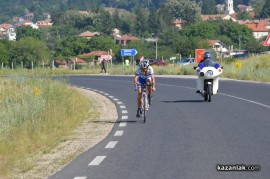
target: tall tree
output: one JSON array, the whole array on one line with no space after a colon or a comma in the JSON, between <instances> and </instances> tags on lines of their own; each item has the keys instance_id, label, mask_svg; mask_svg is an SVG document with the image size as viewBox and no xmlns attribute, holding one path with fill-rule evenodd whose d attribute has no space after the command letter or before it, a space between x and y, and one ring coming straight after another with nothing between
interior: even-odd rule
<instances>
[{"instance_id":1,"label":"tall tree","mask_svg":"<svg viewBox=\"0 0 270 179\"><path fill-rule=\"evenodd\" d=\"M188 24L196 23L196 22L200 21L201 8L195 3L197 2L186 0L166 0L168 1L164 4L162 6L160 9L160 14L163 18L165 22L167 22L168 25L171 25L171 21L176 18L184 20Z\"/></svg>"},{"instance_id":2,"label":"tall tree","mask_svg":"<svg viewBox=\"0 0 270 179\"><path fill-rule=\"evenodd\" d=\"M260 17L262 18L266 18L270 17L270 1L268 0L267 0L264 5L261 12Z\"/></svg>"},{"instance_id":3,"label":"tall tree","mask_svg":"<svg viewBox=\"0 0 270 179\"><path fill-rule=\"evenodd\" d=\"M137 9L135 13L136 17L136 19L134 25L134 29L137 36L141 36L148 30L148 26L146 14L140 9Z\"/></svg>"},{"instance_id":4,"label":"tall tree","mask_svg":"<svg viewBox=\"0 0 270 179\"><path fill-rule=\"evenodd\" d=\"M216 1L214 0L203 0L202 3L202 13L205 14L209 14L207 15L213 14L217 14Z\"/></svg>"}]
</instances>

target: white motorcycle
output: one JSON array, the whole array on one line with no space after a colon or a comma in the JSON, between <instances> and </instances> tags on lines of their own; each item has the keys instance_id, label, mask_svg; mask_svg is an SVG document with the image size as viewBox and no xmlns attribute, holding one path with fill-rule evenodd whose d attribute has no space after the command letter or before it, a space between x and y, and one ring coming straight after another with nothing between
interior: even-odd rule
<instances>
[{"instance_id":1,"label":"white motorcycle","mask_svg":"<svg viewBox=\"0 0 270 179\"><path fill-rule=\"evenodd\" d=\"M222 73L223 71L223 67L222 67L217 63L210 62L206 63L201 63L197 66L199 67L194 67L196 73L198 77L197 82L197 93L199 93L204 97L204 101L212 102L211 101L211 96L215 94L217 94L219 86L219 77Z\"/></svg>"}]
</instances>

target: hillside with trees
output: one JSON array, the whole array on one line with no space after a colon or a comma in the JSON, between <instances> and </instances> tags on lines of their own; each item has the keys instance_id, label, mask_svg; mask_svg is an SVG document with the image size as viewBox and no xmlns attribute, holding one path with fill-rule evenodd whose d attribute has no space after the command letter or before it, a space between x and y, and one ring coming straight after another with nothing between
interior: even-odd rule
<instances>
[{"instance_id":1,"label":"hillside with trees","mask_svg":"<svg viewBox=\"0 0 270 179\"><path fill-rule=\"evenodd\" d=\"M39 29L33 29L27 26L16 29L17 41L0 40L0 53L3 54L0 58L0 62L10 66L13 61L17 67L23 62L29 69L32 62L39 65L45 62L48 64L55 59L67 60L72 57L76 57L95 50L112 50L115 55L115 61L121 61L120 50L123 48L135 48L138 52L137 56L143 55L148 58L155 58L155 43L144 41L148 38L158 38L157 48L159 58L169 59L172 56L180 54L184 57L189 56L194 56L194 49L199 48L210 48L208 40L220 40L229 46L239 49L241 39L241 48L247 50L251 53L258 53L267 49L260 44L261 41L257 41L253 36L251 30L247 27L231 21L212 21L206 22L201 20L202 4L204 0L200 1L178 0L154 1L142 1L152 7L150 8L137 8L131 11L111 7L109 8L105 5L112 5L114 1L88 1L81 0L74 3L70 1L35 1L35 3L26 0L18 2L15 0L11 2L4 2L0 0L0 9L4 3L6 7L12 2L14 6L13 11L18 10L21 6L32 12L38 7L43 11L58 9L52 13L53 26L49 28L43 27ZM111 34L112 28L118 28L122 34L131 34L141 39L124 46L115 43L115 40ZM87 39L79 36L83 31L100 32L102 35ZM185 23L181 30L172 25L172 20L177 18L182 19ZM89 14L83 14L79 13L78 7L83 7L88 10ZM266 2L261 8L267 9L268 7ZM268 11L264 11L264 16L269 17ZM129 6L121 0L117 3ZM241 1L241 3L252 3L247 1ZM104 5L100 5L96 2L102 2ZM265 0L258 0L255 2L261 2ZM32 3L32 8L28 7ZM93 59L86 58L88 61Z\"/></svg>"}]
</instances>

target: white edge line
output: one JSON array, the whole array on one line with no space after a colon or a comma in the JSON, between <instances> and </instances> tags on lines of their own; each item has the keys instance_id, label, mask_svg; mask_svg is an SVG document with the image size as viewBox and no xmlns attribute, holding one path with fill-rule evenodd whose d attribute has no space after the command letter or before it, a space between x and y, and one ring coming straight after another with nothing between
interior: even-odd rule
<instances>
[{"instance_id":1,"label":"white edge line","mask_svg":"<svg viewBox=\"0 0 270 179\"><path fill-rule=\"evenodd\" d=\"M116 131L114 135L115 136L122 136L124 132L125 131Z\"/></svg>"},{"instance_id":2,"label":"white edge line","mask_svg":"<svg viewBox=\"0 0 270 179\"><path fill-rule=\"evenodd\" d=\"M126 127L127 123L128 122L120 122L119 127Z\"/></svg>"},{"instance_id":3,"label":"white edge line","mask_svg":"<svg viewBox=\"0 0 270 179\"><path fill-rule=\"evenodd\" d=\"M96 156L95 159L92 160L89 164L89 166L95 166L100 165L100 163L107 157L105 156Z\"/></svg>"},{"instance_id":4,"label":"white edge line","mask_svg":"<svg viewBox=\"0 0 270 179\"><path fill-rule=\"evenodd\" d=\"M260 103L250 100L238 97L226 94L222 93L218 93L218 94L226 96L237 99L245 101L259 105L270 109L270 106Z\"/></svg>"},{"instance_id":5,"label":"white edge line","mask_svg":"<svg viewBox=\"0 0 270 179\"><path fill-rule=\"evenodd\" d=\"M119 141L110 141L105 147L106 149L110 149L115 148L115 147L118 142Z\"/></svg>"},{"instance_id":6,"label":"white edge line","mask_svg":"<svg viewBox=\"0 0 270 179\"><path fill-rule=\"evenodd\" d=\"M81 177L76 177L73 179L87 179L87 177L83 176Z\"/></svg>"}]
</instances>

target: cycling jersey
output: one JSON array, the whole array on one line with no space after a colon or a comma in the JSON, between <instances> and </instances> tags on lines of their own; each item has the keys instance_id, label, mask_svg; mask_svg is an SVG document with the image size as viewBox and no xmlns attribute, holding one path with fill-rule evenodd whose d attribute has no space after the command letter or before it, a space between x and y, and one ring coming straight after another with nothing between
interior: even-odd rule
<instances>
[{"instance_id":1,"label":"cycling jersey","mask_svg":"<svg viewBox=\"0 0 270 179\"><path fill-rule=\"evenodd\" d=\"M135 76L138 76L139 77L138 80L140 84L145 84L147 80L150 81L151 81L151 76L154 75L154 71L152 67L150 66L149 66L146 72L146 74L143 69L139 68L136 70Z\"/></svg>"}]
</instances>

